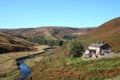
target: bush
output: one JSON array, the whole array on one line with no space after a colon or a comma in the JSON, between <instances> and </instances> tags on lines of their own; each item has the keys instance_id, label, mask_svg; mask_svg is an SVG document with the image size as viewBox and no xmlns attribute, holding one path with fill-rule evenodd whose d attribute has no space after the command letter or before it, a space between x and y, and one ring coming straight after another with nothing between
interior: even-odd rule
<instances>
[{"instance_id":1,"label":"bush","mask_svg":"<svg viewBox=\"0 0 120 80\"><path fill-rule=\"evenodd\" d=\"M70 56L73 57L78 57L82 56L83 51L84 49L82 45L79 41L75 40L71 42L70 43L69 47L70 51Z\"/></svg>"}]
</instances>

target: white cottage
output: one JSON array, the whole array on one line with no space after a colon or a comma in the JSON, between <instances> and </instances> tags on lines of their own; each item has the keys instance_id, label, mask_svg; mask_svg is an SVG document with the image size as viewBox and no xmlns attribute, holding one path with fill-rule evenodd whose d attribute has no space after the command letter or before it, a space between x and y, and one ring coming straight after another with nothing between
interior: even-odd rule
<instances>
[{"instance_id":1,"label":"white cottage","mask_svg":"<svg viewBox=\"0 0 120 80\"><path fill-rule=\"evenodd\" d=\"M110 53L111 52L111 48L110 45L106 44L108 43L100 42L96 42L98 43L93 43L88 46L88 50L85 51L84 56L86 55L86 57L95 57L93 58L100 56L98 55L103 55L107 53Z\"/></svg>"}]
</instances>

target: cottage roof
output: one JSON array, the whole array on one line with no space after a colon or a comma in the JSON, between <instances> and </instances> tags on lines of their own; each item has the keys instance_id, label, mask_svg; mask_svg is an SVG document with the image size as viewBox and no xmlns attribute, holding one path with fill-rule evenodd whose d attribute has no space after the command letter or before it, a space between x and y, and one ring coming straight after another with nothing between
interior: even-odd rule
<instances>
[{"instance_id":1,"label":"cottage roof","mask_svg":"<svg viewBox=\"0 0 120 80\"><path fill-rule=\"evenodd\" d=\"M101 42L96 42L98 43L93 43L88 46L90 47L101 47L107 43Z\"/></svg>"}]
</instances>

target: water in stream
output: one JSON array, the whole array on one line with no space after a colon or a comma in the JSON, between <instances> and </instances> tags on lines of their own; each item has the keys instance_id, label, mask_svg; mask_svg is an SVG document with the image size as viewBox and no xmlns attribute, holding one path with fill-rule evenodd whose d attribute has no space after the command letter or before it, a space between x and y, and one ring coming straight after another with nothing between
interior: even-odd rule
<instances>
[{"instance_id":1,"label":"water in stream","mask_svg":"<svg viewBox=\"0 0 120 80\"><path fill-rule=\"evenodd\" d=\"M23 60L19 60L19 62L20 66L19 64L20 72L20 80L24 80L31 74L31 70L28 68L26 64L24 64L25 59L21 59Z\"/></svg>"},{"instance_id":2,"label":"water in stream","mask_svg":"<svg viewBox=\"0 0 120 80\"><path fill-rule=\"evenodd\" d=\"M43 53L40 53L32 56L28 56L28 57L22 59L18 59L17 62L19 64L20 72L20 78L16 80L24 80L29 77L32 72L31 71L25 63L24 65L24 61L27 59L34 58L39 56ZM52 50L46 49L45 52L49 52L49 54L53 54L54 52Z\"/></svg>"}]
</instances>

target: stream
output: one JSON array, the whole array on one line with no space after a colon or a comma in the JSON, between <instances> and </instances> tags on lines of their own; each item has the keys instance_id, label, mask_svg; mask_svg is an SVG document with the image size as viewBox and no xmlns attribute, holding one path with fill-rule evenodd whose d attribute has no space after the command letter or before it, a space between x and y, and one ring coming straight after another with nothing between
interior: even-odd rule
<instances>
[{"instance_id":1,"label":"stream","mask_svg":"<svg viewBox=\"0 0 120 80\"><path fill-rule=\"evenodd\" d=\"M31 58L26 58L24 59L25 58L18 60L17 60L19 67L20 71L20 75L19 80L24 80L28 77L30 76L31 72L31 71L28 67L24 62L26 59L30 59Z\"/></svg>"},{"instance_id":2,"label":"stream","mask_svg":"<svg viewBox=\"0 0 120 80\"><path fill-rule=\"evenodd\" d=\"M20 74L15 80L24 80L30 76L32 72L31 71L28 66L24 63L24 61L29 59L41 56L41 54L42 54L44 53L40 53L36 54L24 57L20 58L19 58L15 61L17 61L18 68L19 66Z\"/></svg>"},{"instance_id":3,"label":"stream","mask_svg":"<svg viewBox=\"0 0 120 80\"><path fill-rule=\"evenodd\" d=\"M20 75L18 79L14 79L17 80L24 80L30 76L32 72L31 71L28 66L24 63L25 60L37 57L41 56L41 54L43 54L45 52L49 52L51 54L55 53L53 51L49 49L44 49L46 50L42 53L35 54L31 56L27 56L22 58L20 58L16 60L17 62L17 64L20 70Z\"/></svg>"}]
</instances>

